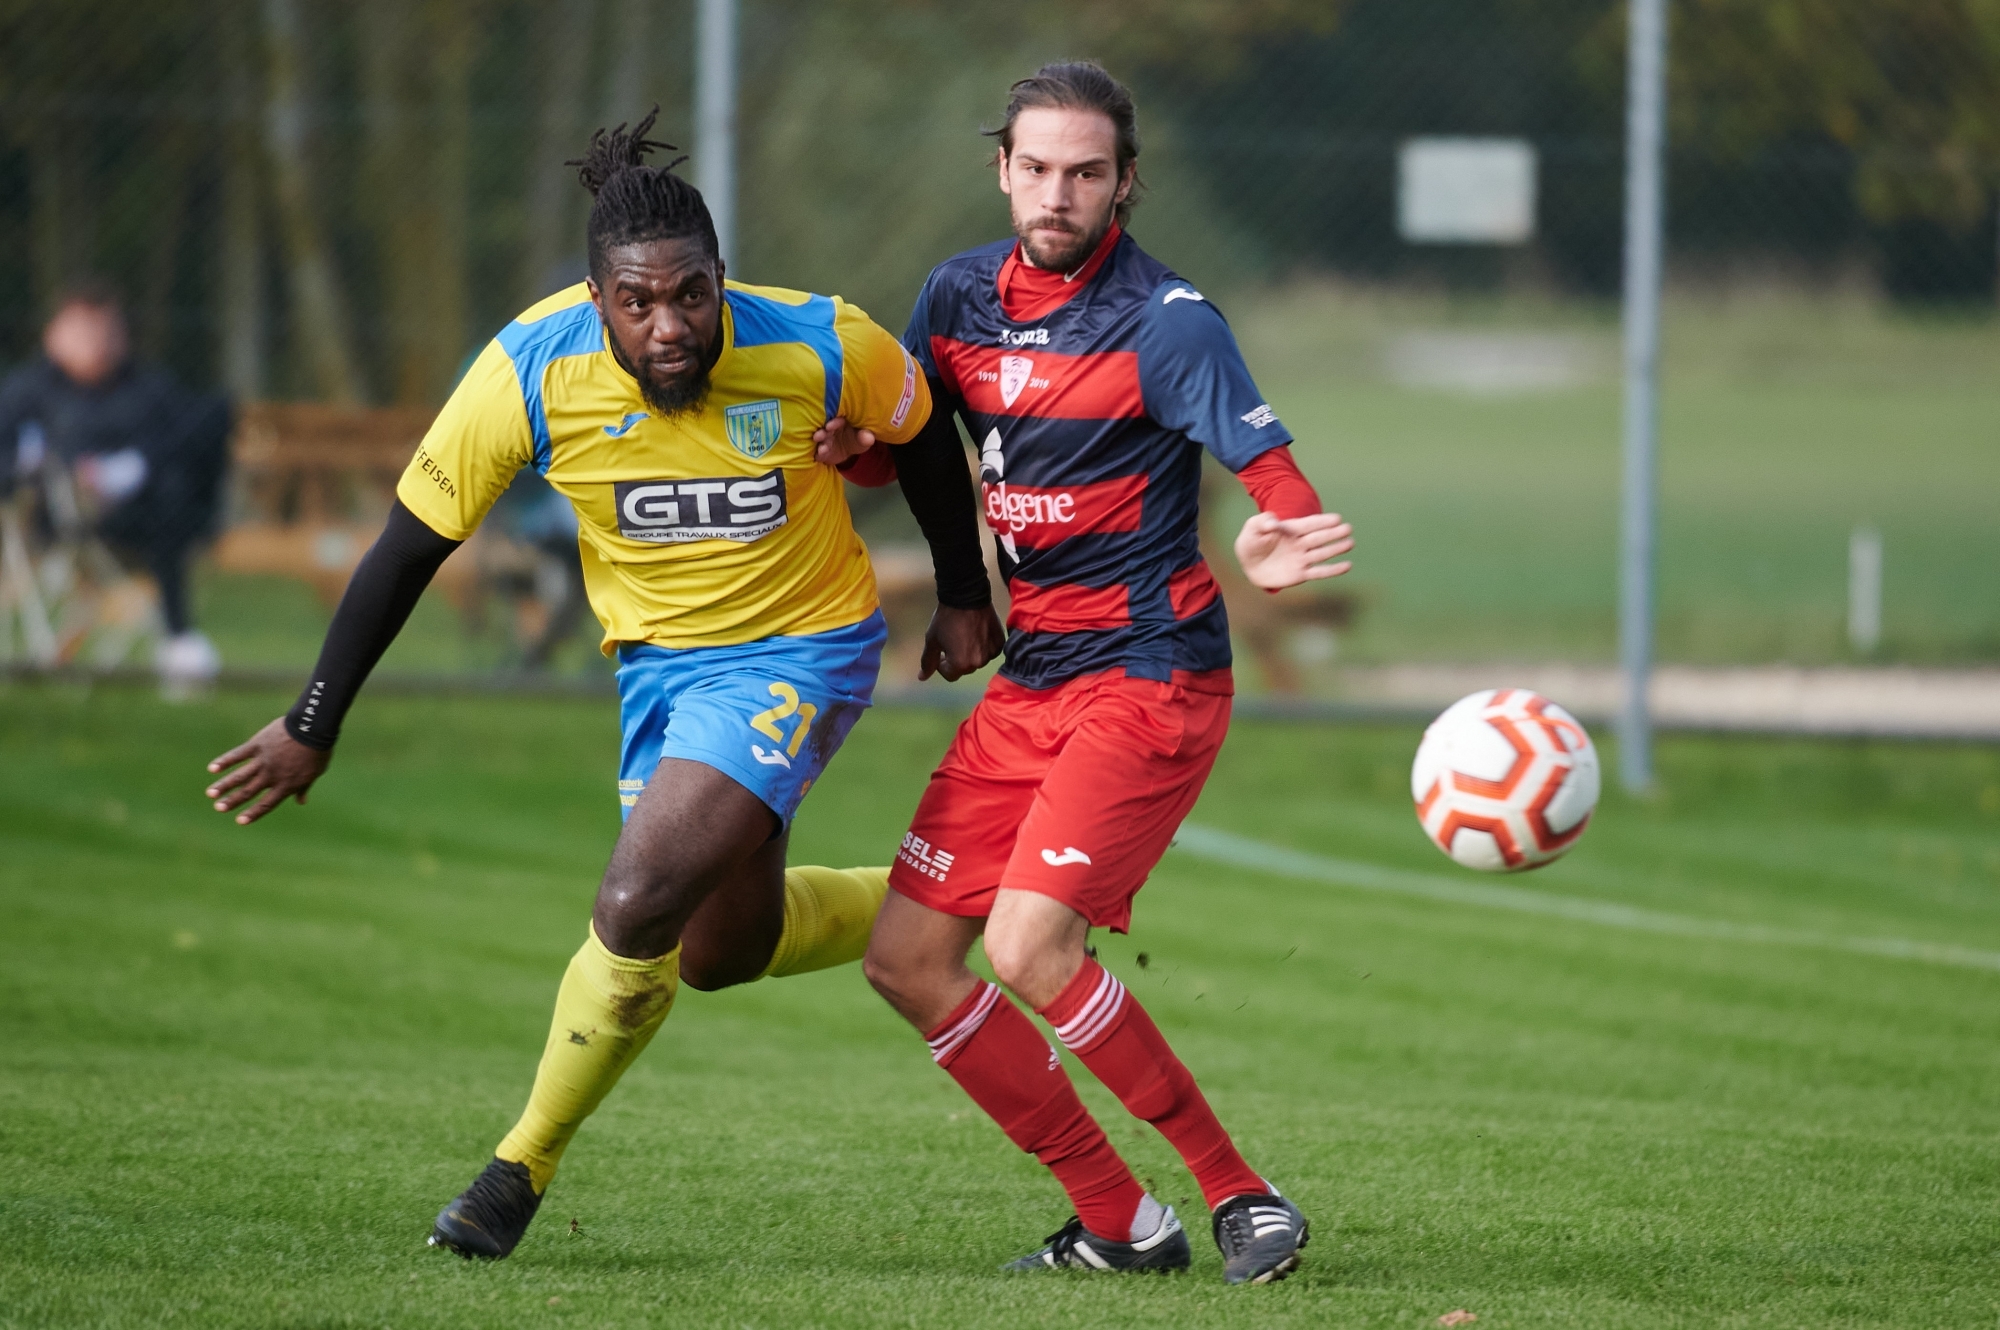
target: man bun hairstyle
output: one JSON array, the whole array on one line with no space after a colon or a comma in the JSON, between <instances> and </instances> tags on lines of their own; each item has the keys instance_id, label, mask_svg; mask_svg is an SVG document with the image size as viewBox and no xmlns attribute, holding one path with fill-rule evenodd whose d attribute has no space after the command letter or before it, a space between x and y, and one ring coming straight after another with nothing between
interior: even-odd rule
<instances>
[{"instance_id":1,"label":"man bun hairstyle","mask_svg":"<svg viewBox=\"0 0 2000 1330\"><path fill-rule=\"evenodd\" d=\"M1136 107L1131 91L1092 59L1046 63L1032 76L1013 83L1003 121L997 129L982 131L999 142L997 162L1012 155L1014 123L1021 112L1031 109L1059 109L1091 111L1105 115L1114 126L1116 141L1116 168L1120 179L1135 164L1141 148L1136 125ZM1134 169L1131 192L1116 207L1115 217L1124 226L1143 186Z\"/></svg>"},{"instance_id":2,"label":"man bun hairstyle","mask_svg":"<svg viewBox=\"0 0 2000 1330\"><path fill-rule=\"evenodd\" d=\"M674 172L687 159L684 155L658 167L647 165L644 158L656 150L676 151L673 144L647 139L659 112L658 105L630 129L623 123L610 130L600 128L592 133L584 157L564 162L577 167L580 183L594 195L587 226L588 263L593 279L602 275L607 249L661 240L696 239L711 258L719 258L719 245L711 215L699 190Z\"/></svg>"}]
</instances>

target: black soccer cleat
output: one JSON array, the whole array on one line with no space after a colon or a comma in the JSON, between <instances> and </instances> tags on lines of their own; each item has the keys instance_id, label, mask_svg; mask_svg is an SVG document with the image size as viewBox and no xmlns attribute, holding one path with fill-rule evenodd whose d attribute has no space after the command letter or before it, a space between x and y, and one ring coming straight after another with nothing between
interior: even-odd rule
<instances>
[{"instance_id":1,"label":"black soccer cleat","mask_svg":"<svg viewBox=\"0 0 2000 1330\"><path fill-rule=\"evenodd\" d=\"M1067 1267L1123 1272L1169 1272L1187 1269L1191 1258L1187 1236L1171 1206L1167 1206L1159 1229L1151 1237L1135 1242L1117 1242L1093 1235L1075 1215L1058 1233L1049 1236L1043 1248L1002 1266L1003 1272L1027 1272Z\"/></svg>"},{"instance_id":2,"label":"black soccer cleat","mask_svg":"<svg viewBox=\"0 0 2000 1330\"><path fill-rule=\"evenodd\" d=\"M1225 1282L1231 1284L1277 1282L1296 1269L1301 1261L1301 1252L1309 1240L1309 1224L1299 1209L1283 1196L1274 1193L1239 1195L1224 1202L1213 1214L1214 1238L1225 1260Z\"/></svg>"},{"instance_id":3,"label":"black soccer cleat","mask_svg":"<svg viewBox=\"0 0 2000 1330\"><path fill-rule=\"evenodd\" d=\"M439 1213L427 1244L444 1248L466 1258L502 1259L512 1252L539 1208L541 1197L534 1191L526 1165L494 1158L465 1191Z\"/></svg>"}]
</instances>

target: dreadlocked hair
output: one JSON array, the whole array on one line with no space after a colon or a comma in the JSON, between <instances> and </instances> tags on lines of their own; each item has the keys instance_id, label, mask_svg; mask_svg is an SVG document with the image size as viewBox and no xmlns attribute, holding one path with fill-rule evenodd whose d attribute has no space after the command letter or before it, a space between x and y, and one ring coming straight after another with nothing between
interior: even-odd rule
<instances>
[{"instance_id":1,"label":"dreadlocked hair","mask_svg":"<svg viewBox=\"0 0 2000 1330\"><path fill-rule=\"evenodd\" d=\"M719 258L719 245L712 219L700 191L673 171L688 158L681 156L659 167L647 165L644 158L656 150L676 151L673 144L647 139L659 112L658 106L631 128L622 122L614 129L593 131L584 156L564 163L578 168L580 183L594 195L587 226L588 262L594 278L603 272L607 249L661 240L696 239L711 258Z\"/></svg>"}]
</instances>

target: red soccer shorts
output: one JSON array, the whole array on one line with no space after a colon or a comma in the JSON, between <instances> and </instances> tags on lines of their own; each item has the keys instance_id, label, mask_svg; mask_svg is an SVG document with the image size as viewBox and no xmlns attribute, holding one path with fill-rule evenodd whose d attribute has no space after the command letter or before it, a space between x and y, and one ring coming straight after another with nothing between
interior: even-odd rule
<instances>
[{"instance_id":1,"label":"red soccer shorts","mask_svg":"<svg viewBox=\"0 0 2000 1330\"><path fill-rule=\"evenodd\" d=\"M1226 735L1232 703L1228 694L1191 691L1177 684L1125 677L1121 671L1084 677L1041 692L996 677L957 735L923 795L890 874L890 884L905 897L944 913L981 919L990 913L998 887L1038 892L1065 903L1095 925L1126 932L1133 900L1199 794Z\"/></svg>"}]
</instances>

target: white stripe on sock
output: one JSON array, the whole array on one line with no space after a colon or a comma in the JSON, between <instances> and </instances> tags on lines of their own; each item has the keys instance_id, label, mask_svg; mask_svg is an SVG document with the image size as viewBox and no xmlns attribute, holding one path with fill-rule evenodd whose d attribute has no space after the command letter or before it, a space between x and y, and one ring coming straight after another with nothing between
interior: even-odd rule
<instances>
[{"instance_id":1,"label":"white stripe on sock","mask_svg":"<svg viewBox=\"0 0 2000 1330\"><path fill-rule=\"evenodd\" d=\"M1089 998L1069 1020L1055 1027L1059 1037L1067 1044L1071 1036L1083 1025L1105 995L1108 989L1117 980L1107 971L1101 971L1100 976Z\"/></svg>"},{"instance_id":2,"label":"white stripe on sock","mask_svg":"<svg viewBox=\"0 0 2000 1330\"><path fill-rule=\"evenodd\" d=\"M1000 998L1000 989L992 983L986 983L973 1009L957 1022L927 1042L935 1062L941 1063L951 1056L978 1031Z\"/></svg>"},{"instance_id":3,"label":"white stripe on sock","mask_svg":"<svg viewBox=\"0 0 2000 1330\"><path fill-rule=\"evenodd\" d=\"M1079 1013L1056 1031L1062 1042L1073 1051L1087 1046L1108 1027L1121 1010L1126 994L1124 986L1107 971L1091 999Z\"/></svg>"}]
</instances>

